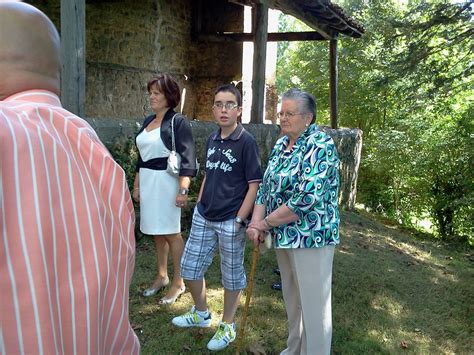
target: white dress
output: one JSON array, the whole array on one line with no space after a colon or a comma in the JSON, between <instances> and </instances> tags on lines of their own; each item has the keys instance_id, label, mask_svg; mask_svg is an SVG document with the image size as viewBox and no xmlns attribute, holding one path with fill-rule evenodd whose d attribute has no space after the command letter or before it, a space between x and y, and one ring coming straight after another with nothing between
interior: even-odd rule
<instances>
[{"instance_id":1,"label":"white dress","mask_svg":"<svg viewBox=\"0 0 474 355\"><path fill-rule=\"evenodd\" d=\"M140 202L140 229L142 233L152 235L174 234L181 232L181 209L175 206L176 197L179 186L178 179L167 173L166 170L155 170L144 168L140 168L139 174ZM170 151L165 146L161 138L160 127L149 132L145 129L136 137L136 143L140 153L141 158L145 162L151 159L168 156Z\"/></svg>"}]
</instances>

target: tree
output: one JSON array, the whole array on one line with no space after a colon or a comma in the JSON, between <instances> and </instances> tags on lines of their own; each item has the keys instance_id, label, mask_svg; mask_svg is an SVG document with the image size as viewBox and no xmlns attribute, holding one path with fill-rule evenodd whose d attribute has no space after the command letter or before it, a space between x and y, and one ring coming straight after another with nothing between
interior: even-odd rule
<instances>
[{"instance_id":1,"label":"tree","mask_svg":"<svg viewBox=\"0 0 474 355\"><path fill-rule=\"evenodd\" d=\"M455 3L446 0L412 1L405 4L395 1L380 1L346 0L341 4L348 14L363 23L367 33L360 39L341 39L339 47L339 117L342 125L362 128L364 132L364 149L359 181L359 200L368 206L396 218L402 223L411 224L413 220L429 217L434 222L441 237L448 238L458 235L468 235L474 241L473 195L472 184L474 177L472 107L473 96L472 81L473 56L471 40L473 32L470 10L473 2ZM295 85L314 93L318 99L318 122L323 123L328 121L328 56L327 43L315 42L301 42L280 45L277 73L277 85L280 92ZM299 28L295 21L283 18L285 27Z\"/></svg>"}]
</instances>

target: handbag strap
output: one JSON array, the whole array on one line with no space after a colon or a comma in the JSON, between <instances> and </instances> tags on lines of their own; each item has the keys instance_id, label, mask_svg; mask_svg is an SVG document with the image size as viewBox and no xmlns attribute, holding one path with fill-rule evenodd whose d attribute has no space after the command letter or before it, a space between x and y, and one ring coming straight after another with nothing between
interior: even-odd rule
<instances>
[{"instance_id":1,"label":"handbag strap","mask_svg":"<svg viewBox=\"0 0 474 355\"><path fill-rule=\"evenodd\" d=\"M176 113L172 118L171 123L171 130L172 146L172 151L176 151L175 145L175 141L174 126L174 121L175 117L179 114Z\"/></svg>"}]
</instances>

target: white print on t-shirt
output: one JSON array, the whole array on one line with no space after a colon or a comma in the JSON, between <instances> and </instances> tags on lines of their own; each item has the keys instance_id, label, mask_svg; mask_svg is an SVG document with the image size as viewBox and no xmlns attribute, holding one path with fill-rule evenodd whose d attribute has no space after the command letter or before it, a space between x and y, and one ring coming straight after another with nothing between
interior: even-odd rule
<instances>
[{"instance_id":1,"label":"white print on t-shirt","mask_svg":"<svg viewBox=\"0 0 474 355\"><path fill-rule=\"evenodd\" d=\"M223 155L227 157L230 163L232 163L236 162L236 158L233 157L231 153L232 153L232 150L230 149L228 149L223 151Z\"/></svg>"},{"instance_id":2,"label":"white print on t-shirt","mask_svg":"<svg viewBox=\"0 0 474 355\"><path fill-rule=\"evenodd\" d=\"M225 172L228 172L233 170L232 164L236 162L237 160L232 154L232 149L222 150L222 155L226 157L228 160L228 162L218 160L220 161L211 162L207 158L206 164L206 168L211 169L217 169L219 168ZM215 153L215 147L208 149L207 156L208 158Z\"/></svg>"},{"instance_id":3,"label":"white print on t-shirt","mask_svg":"<svg viewBox=\"0 0 474 355\"><path fill-rule=\"evenodd\" d=\"M215 152L215 147L208 149L207 156L208 159L212 154L216 153Z\"/></svg>"}]
</instances>

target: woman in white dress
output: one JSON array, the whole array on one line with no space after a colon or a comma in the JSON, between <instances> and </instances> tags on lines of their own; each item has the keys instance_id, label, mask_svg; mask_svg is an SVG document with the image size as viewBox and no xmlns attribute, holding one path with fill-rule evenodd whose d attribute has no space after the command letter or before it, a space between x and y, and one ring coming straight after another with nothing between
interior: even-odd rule
<instances>
[{"instance_id":1,"label":"woman in white dress","mask_svg":"<svg viewBox=\"0 0 474 355\"><path fill-rule=\"evenodd\" d=\"M150 288L146 289L142 294L146 297L153 296L168 285L169 281L167 267L168 251L171 251L174 270L174 276L167 294L160 299L160 304L172 304L185 290L184 282L180 275L180 261L184 245L181 233L181 208L186 206L191 179L197 172L194 143L190 124L188 119L172 110L178 105L180 98L180 89L178 84L169 74L162 74L149 81L147 87L150 99L150 105L154 114L146 118L136 138L136 143L139 153L134 184L133 199L140 203L140 229L142 233L154 236L157 258L157 275ZM174 177L166 171L167 159L172 148L171 130L173 126L176 150L181 158L179 177Z\"/></svg>"}]
</instances>

